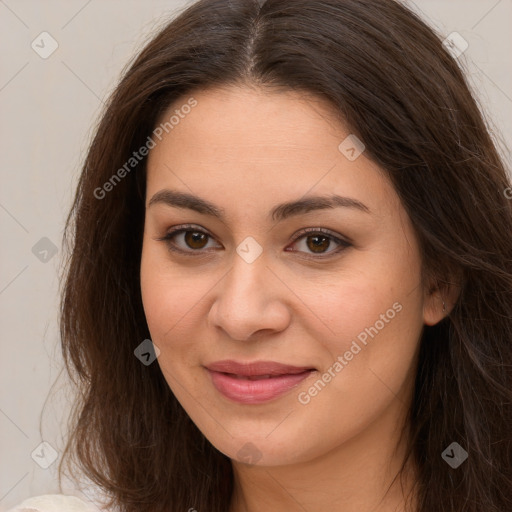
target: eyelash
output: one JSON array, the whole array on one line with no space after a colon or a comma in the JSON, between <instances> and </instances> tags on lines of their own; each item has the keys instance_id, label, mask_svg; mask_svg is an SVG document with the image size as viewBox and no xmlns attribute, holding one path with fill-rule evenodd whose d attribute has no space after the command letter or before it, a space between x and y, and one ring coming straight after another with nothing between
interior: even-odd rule
<instances>
[{"instance_id":1,"label":"eyelash","mask_svg":"<svg viewBox=\"0 0 512 512\"><path fill-rule=\"evenodd\" d=\"M294 244L306 235L311 236L316 234L326 236L329 240L341 245L338 248L327 253L315 255L311 253L306 257L317 260L329 258L341 252L352 245L349 241L338 237L328 230L321 228L306 228L298 232L291 243ZM192 225L185 225L177 227L162 237L155 239L158 241L164 241L170 251L192 256L204 256L204 250L184 250L177 247L172 241L173 238L182 233L191 232L204 234L211 238L213 238L209 233ZM289 252L303 252L294 250Z\"/></svg>"}]
</instances>

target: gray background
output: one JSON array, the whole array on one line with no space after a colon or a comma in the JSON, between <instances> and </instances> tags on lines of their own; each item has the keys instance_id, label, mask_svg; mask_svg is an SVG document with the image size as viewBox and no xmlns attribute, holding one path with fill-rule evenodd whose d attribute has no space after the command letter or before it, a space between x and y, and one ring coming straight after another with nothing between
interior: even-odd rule
<instances>
[{"instance_id":1,"label":"gray background","mask_svg":"<svg viewBox=\"0 0 512 512\"><path fill-rule=\"evenodd\" d=\"M30 457L44 439L59 455L62 451L71 396L62 364L57 319L62 230L85 153L104 101L115 85L122 69L165 22L188 3L183 1L55 0L0 0L0 125L1 155L0 224L2 237L0 259L0 318L2 357L0 363L0 512L30 496L58 492L56 473L58 459L45 470ZM497 140L510 141L512 133L512 70L510 65L512 0L418 0L404 2L422 15L427 22L445 36L456 30L470 45L459 60L469 75L470 81ZM45 30L59 43L57 50L44 60L30 46ZM31 250L46 236L57 249L55 256ZM65 483L64 492L86 499L71 483ZM510 167L510 152L502 146L502 152ZM42 459L52 454L47 448ZM40 426L41 411L45 409Z\"/></svg>"}]
</instances>

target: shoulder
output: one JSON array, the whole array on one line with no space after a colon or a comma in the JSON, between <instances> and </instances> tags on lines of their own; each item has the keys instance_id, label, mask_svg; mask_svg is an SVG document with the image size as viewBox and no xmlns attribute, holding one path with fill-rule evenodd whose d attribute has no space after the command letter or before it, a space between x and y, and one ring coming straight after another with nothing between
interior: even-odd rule
<instances>
[{"instance_id":1,"label":"shoulder","mask_svg":"<svg viewBox=\"0 0 512 512\"><path fill-rule=\"evenodd\" d=\"M15 507L8 510L7 512L101 512L101 509L96 506L92 503L84 501L74 496L59 494L50 494L48 495L42 495L26 499Z\"/></svg>"}]
</instances>

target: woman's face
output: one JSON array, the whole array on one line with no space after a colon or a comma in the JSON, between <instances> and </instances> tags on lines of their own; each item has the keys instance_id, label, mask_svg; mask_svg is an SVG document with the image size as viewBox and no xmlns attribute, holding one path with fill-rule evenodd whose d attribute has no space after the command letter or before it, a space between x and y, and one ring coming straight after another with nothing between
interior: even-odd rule
<instances>
[{"instance_id":1,"label":"woman's face","mask_svg":"<svg viewBox=\"0 0 512 512\"><path fill-rule=\"evenodd\" d=\"M143 303L152 340L161 352L157 360L168 384L193 421L216 448L233 459L271 466L311 460L361 435L383 435L375 425L396 423L410 396L419 340L424 323L433 324L440 319L439 307L425 291L420 274L420 254L411 223L388 179L366 156L350 133L332 117L328 104L295 92L268 92L244 87L201 91L176 102L163 118L165 122L177 109L176 118L149 154L141 279ZM241 363L242 367L218 367L219 373L208 370L214 363L229 360ZM243 366L265 360L295 367ZM255 376L276 373L272 378L248 379L251 370ZM170 231L185 227L185 231L163 240Z\"/></svg>"}]
</instances>

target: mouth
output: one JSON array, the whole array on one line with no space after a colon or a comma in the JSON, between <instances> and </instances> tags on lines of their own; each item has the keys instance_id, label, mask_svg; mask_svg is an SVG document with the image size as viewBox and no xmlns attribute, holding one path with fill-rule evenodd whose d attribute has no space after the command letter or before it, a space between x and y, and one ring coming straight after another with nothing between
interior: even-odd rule
<instances>
[{"instance_id":1,"label":"mouth","mask_svg":"<svg viewBox=\"0 0 512 512\"><path fill-rule=\"evenodd\" d=\"M229 360L216 362L205 367L209 374L213 385L223 396L235 402L247 404L256 404L272 400L286 393L317 371L314 367L299 367L268 361L264 361L248 363L241 363Z\"/></svg>"}]
</instances>

